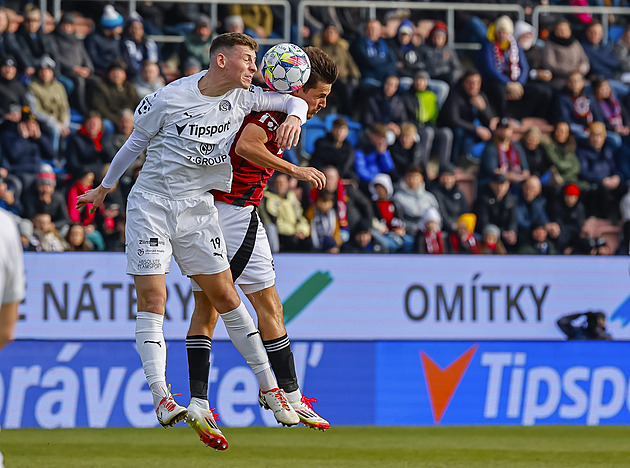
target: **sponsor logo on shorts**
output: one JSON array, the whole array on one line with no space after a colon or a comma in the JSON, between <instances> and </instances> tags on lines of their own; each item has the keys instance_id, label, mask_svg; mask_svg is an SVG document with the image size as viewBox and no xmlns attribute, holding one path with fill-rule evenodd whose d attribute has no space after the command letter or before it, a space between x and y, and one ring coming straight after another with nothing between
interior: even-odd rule
<instances>
[{"instance_id":1,"label":"sponsor logo on shorts","mask_svg":"<svg viewBox=\"0 0 630 468\"><path fill-rule=\"evenodd\" d=\"M211 157L197 156L187 155L186 158L195 164L199 165L212 166L224 163L226 162L228 158L227 155L222 155Z\"/></svg>"},{"instance_id":2,"label":"sponsor logo on shorts","mask_svg":"<svg viewBox=\"0 0 630 468\"><path fill-rule=\"evenodd\" d=\"M226 100L222 100L219 104L219 110L223 112L227 112L231 110L231 106L232 107L230 102Z\"/></svg>"},{"instance_id":3,"label":"sponsor logo on shorts","mask_svg":"<svg viewBox=\"0 0 630 468\"><path fill-rule=\"evenodd\" d=\"M148 270L159 269L161 268L161 263L159 260L155 259L141 259L138 263L138 269Z\"/></svg>"},{"instance_id":4,"label":"sponsor logo on shorts","mask_svg":"<svg viewBox=\"0 0 630 468\"><path fill-rule=\"evenodd\" d=\"M137 252L139 256L140 256L144 255L145 251L146 250L140 249L138 249Z\"/></svg>"},{"instance_id":5,"label":"sponsor logo on shorts","mask_svg":"<svg viewBox=\"0 0 630 468\"><path fill-rule=\"evenodd\" d=\"M213 252L213 256L218 256L216 257L224 258L223 255L223 253L215 252Z\"/></svg>"},{"instance_id":6,"label":"sponsor logo on shorts","mask_svg":"<svg viewBox=\"0 0 630 468\"><path fill-rule=\"evenodd\" d=\"M165 245L165 241L160 239L156 237L152 237L147 240L142 240L142 239L138 241L139 245L147 245L151 247L157 247L161 245Z\"/></svg>"}]
</instances>

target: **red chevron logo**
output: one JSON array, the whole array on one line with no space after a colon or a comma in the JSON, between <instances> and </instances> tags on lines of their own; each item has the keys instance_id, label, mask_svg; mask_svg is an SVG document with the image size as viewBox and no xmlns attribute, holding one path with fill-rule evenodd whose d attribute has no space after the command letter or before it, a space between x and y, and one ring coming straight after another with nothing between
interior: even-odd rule
<instances>
[{"instance_id":1,"label":"red chevron logo","mask_svg":"<svg viewBox=\"0 0 630 468\"><path fill-rule=\"evenodd\" d=\"M421 360L430 400L434 420L435 424L439 424L471 361L479 345L475 344L447 367L443 369L432 360L424 351L420 351Z\"/></svg>"}]
</instances>

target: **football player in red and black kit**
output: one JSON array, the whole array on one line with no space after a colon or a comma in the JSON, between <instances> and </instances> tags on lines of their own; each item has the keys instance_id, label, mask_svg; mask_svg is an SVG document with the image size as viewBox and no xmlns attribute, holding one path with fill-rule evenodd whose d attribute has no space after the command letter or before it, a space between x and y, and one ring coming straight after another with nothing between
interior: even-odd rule
<instances>
[{"instance_id":1,"label":"football player in red and black kit","mask_svg":"<svg viewBox=\"0 0 630 468\"><path fill-rule=\"evenodd\" d=\"M258 318L258 327L273 370L281 390L285 392L289 403L295 410L303 424L321 430L327 430L331 425L313 410L311 403L317 400L304 397L299 390L292 351L284 324L282 304L275 287L275 274L270 246L263 226L257 212L266 185L275 169L300 180L307 181L320 191L325 185L325 176L318 169L297 166L282 159L283 149L277 143L276 130L287 116L281 112L257 112L247 117L236 136L230 152L233 168L232 188L230 193L214 192L215 205L219 212L219 222L224 233L233 278L246 295L256 311ZM186 340L191 394L207 396L211 339L218 316L208 299L193 282L195 307ZM326 106L326 99L338 74L337 66L322 50L308 46L305 50L311 62L311 73L306 85L291 94L305 100L309 105L308 119ZM266 406L259 393L259 404Z\"/></svg>"}]
</instances>

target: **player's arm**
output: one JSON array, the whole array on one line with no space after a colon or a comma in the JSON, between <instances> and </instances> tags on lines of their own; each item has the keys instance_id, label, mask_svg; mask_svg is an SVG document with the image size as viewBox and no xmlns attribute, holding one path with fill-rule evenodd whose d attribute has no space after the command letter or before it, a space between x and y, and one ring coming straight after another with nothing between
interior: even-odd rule
<instances>
[{"instance_id":1,"label":"player's arm","mask_svg":"<svg viewBox=\"0 0 630 468\"><path fill-rule=\"evenodd\" d=\"M326 180L324 174L315 168L297 166L273 154L266 148L265 144L268 140L267 132L258 125L249 123L242 132L236 143L235 150L238 155L259 166L280 171L289 175L297 179L309 182L320 191L325 186Z\"/></svg>"},{"instance_id":2,"label":"player's arm","mask_svg":"<svg viewBox=\"0 0 630 468\"><path fill-rule=\"evenodd\" d=\"M114 157L105 177L99 186L78 197L76 207L78 209L91 202L90 213L94 213L103 202L106 196L120 178L129 167L133 163L146 147L149 141L149 137L135 129L130 136Z\"/></svg>"},{"instance_id":3,"label":"player's arm","mask_svg":"<svg viewBox=\"0 0 630 468\"><path fill-rule=\"evenodd\" d=\"M287 118L278 128L276 132L276 136L279 146L282 148L290 149L298 143L301 130L301 125L306 122L308 111L308 104L303 100L287 94L282 94L274 92L263 92L257 87L257 101L252 110L258 111L267 110L280 111L289 114Z\"/></svg>"}]
</instances>

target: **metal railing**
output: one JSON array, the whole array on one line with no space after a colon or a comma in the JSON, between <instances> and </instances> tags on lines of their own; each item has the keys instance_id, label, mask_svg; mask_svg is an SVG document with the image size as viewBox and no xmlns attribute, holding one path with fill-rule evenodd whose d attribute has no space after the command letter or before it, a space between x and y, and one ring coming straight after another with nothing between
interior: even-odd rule
<instances>
[{"instance_id":1,"label":"metal railing","mask_svg":"<svg viewBox=\"0 0 630 468\"><path fill-rule=\"evenodd\" d=\"M630 15L630 7L605 7L583 6L537 6L533 9L532 16L532 24L534 28L534 37L538 37L540 22L540 16L545 13L564 13L577 14L582 13L597 14L602 16L601 21L604 33L603 42L608 43L609 15Z\"/></svg>"},{"instance_id":2,"label":"metal railing","mask_svg":"<svg viewBox=\"0 0 630 468\"><path fill-rule=\"evenodd\" d=\"M395 1L397 2L372 0L365 1L349 0L301 0L298 6L297 13L297 30L301 31L304 25L305 12L305 8L309 6L328 6L352 8L365 8L369 9L371 18L375 17L375 11L379 9L401 9L435 11L443 11L446 15L446 23L448 27L448 41L450 46L458 48L470 48L470 44L466 43L455 43L455 11L471 11L512 12L517 14L519 20L524 20L525 14L523 7L516 4L512 5L502 4L445 3L441 2L421 3L405 1ZM298 45L303 45L303 38L298 34Z\"/></svg>"}]
</instances>

